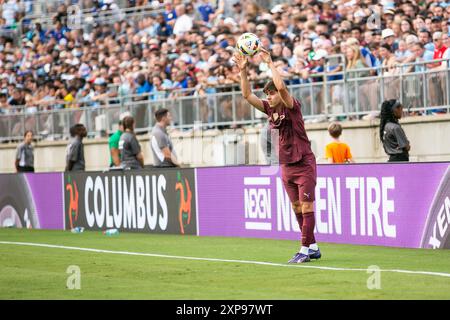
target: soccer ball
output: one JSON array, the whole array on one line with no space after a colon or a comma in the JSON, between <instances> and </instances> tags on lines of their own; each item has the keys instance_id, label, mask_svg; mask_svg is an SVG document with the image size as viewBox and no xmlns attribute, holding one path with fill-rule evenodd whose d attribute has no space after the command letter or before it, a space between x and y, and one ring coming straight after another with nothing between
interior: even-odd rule
<instances>
[{"instance_id":1,"label":"soccer ball","mask_svg":"<svg viewBox=\"0 0 450 320\"><path fill-rule=\"evenodd\" d=\"M239 38L237 42L237 49L244 55L248 56L252 56L256 54L259 51L260 47L260 40L257 35L256 35L252 33L243 33Z\"/></svg>"}]
</instances>

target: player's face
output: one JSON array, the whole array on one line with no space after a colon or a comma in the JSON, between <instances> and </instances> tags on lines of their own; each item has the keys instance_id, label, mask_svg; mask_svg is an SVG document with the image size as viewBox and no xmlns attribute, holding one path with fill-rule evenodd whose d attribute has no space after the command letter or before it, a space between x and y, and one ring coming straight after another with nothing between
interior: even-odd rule
<instances>
[{"instance_id":1,"label":"player's face","mask_svg":"<svg viewBox=\"0 0 450 320\"><path fill-rule=\"evenodd\" d=\"M270 107L275 107L279 105L282 101L280 96L278 92L273 90L268 90L267 95L267 99L269 103Z\"/></svg>"}]
</instances>

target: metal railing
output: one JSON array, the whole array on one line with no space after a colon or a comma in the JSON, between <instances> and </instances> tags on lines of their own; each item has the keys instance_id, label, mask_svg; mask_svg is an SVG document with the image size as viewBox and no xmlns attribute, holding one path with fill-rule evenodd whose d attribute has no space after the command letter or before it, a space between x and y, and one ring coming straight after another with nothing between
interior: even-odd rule
<instances>
[{"instance_id":1,"label":"metal railing","mask_svg":"<svg viewBox=\"0 0 450 320\"><path fill-rule=\"evenodd\" d=\"M253 125L260 123L265 119L265 115L248 104L236 85L221 87L223 92L201 95L194 89L172 91L167 97L155 100L151 99L152 94L120 96L100 101L100 105L75 108L61 108L61 102L58 108L37 111L33 108L14 108L7 114L0 114L0 140L21 140L25 130L32 130L38 138L57 139L68 138L70 125L82 122L87 128L90 136L105 136L115 130L121 114L129 111L136 120L136 132L146 132L155 124L154 113L157 109L164 107L170 110L174 119L174 127L181 130L195 128L224 128ZM442 59L434 61L447 62L447 68L408 72L407 68L420 69L426 63L413 63L399 65L398 75L386 74L381 67L379 75L358 78L351 76L351 73L374 70L373 68L349 70L332 74L328 73L316 74L315 77L322 77L321 81L287 86L292 94L302 102L302 111L305 121L325 121L331 119L354 119L373 112L379 112L382 101L393 98L400 99L408 112L418 112L425 114L436 112L450 112L450 74L449 61ZM258 96L263 97L261 86L253 92ZM331 79L340 76L338 80Z\"/></svg>"}]
</instances>

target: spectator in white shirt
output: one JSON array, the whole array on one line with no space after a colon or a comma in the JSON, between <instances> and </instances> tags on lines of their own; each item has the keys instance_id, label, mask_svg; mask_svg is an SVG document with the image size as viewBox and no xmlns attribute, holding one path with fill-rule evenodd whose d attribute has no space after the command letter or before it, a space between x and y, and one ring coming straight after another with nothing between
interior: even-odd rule
<instances>
[{"instance_id":1,"label":"spectator in white shirt","mask_svg":"<svg viewBox=\"0 0 450 320\"><path fill-rule=\"evenodd\" d=\"M173 33L178 36L190 31L192 29L193 25L193 19L189 16L186 13L186 9L184 4L179 4L181 5L176 6L175 10L176 12L177 18L174 26Z\"/></svg>"}]
</instances>

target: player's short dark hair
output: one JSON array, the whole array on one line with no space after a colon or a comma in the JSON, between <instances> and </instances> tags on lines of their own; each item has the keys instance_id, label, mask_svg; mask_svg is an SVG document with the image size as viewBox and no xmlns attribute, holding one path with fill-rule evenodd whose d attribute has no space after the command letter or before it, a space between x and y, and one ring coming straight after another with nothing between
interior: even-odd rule
<instances>
[{"instance_id":1,"label":"player's short dark hair","mask_svg":"<svg viewBox=\"0 0 450 320\"><path fill-rule=\"evenodd\" d=\"M338 138L342 133L342 127L339 123L333 122L328 127L328 131L330 135L334 138Z\"/></svg>"},{"instance_id":2,"label":"player's short dark hair","mask_svg":"<svg viewBox=\"0 0 450 320\"><path fill-rule=\"evenodd\" d=\"M266 84L264 87L263 92L266 94L268 94L269 91L277 91L278 93L278 89L277 89L273 80L272 80L267 83Z\"/></svg>"},{"instance_id":3,"label":"player's short dark hair","mask_svg":"<svg viewBox=\"0 0 450 320\"><path fill-rule=\"evenodd\" d=\"M162 120L162 118L166 116L168 114L169 110L164 108L160 109L155 112L155 117L158 122Z\"/></svg>"}]
</instances>

